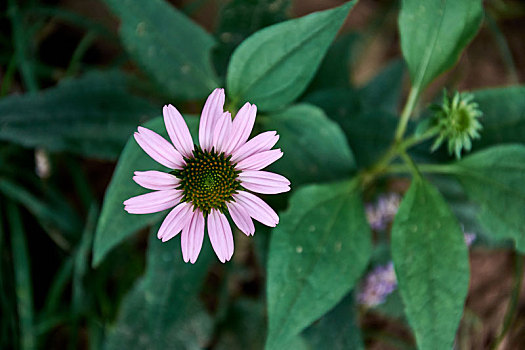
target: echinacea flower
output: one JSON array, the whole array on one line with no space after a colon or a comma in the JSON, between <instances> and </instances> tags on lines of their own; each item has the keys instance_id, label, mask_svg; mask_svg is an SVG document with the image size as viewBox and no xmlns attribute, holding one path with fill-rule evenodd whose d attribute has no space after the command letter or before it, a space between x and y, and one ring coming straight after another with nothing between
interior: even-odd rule
<instances>
[{"instance_id":1,"label":"echinacea flower","mask_svg":"<svg viewBox=\"0 0 525 350\"><path fill-rule=\"evenodd\" d=\"M182 255L185 262L195 263L201 250L206 225L213 249L221 262L229 261L233 255L234 245L231 227L225 214L229 213L236 226L249 237L255 233L253 219L273 228L279 223L279 217L267 203L252 193L275 194L290 191L290 182L284 176L261 170L280 158L283 154L280 149L271 150L279 138L275 131L264 132L248 140L256 118L256 106L246 102L232 121L230 113L223 111L225 97L223 89L216 89L209 96L202 111L199 128L199 146L194 144L188 128L181 114L172 105L164 106L163 113L165 125L172 144L156 133L140 126L134 136L141 148L157 162L173 170L169 172L151 171L136 171L133 180L141 186L155 191L128 199L124 203L126 212L133 214L149 214L172 208L160 227L157 235L164 243L182 231L181 240Z\"/></svg>"}]
</instances>

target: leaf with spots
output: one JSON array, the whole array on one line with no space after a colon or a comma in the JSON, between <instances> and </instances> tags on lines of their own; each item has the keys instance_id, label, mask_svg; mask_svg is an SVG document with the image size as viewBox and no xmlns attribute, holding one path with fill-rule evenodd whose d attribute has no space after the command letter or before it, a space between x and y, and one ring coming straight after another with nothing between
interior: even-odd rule
<instances>
[{"instance_id":1,"label":"leaf with spots","mask_svg":"<svg viewBox=\"0 0 525 350\"><path fill-rule=\"evenodd\" d=\"M433 186L422 179L416 178L403 199L392 228L391 249L399 288L405 307L405 313L414 332L419 349L452 349L468 290L469 278L469 267L468 254L462 231L454 215L441 195Z\"/></svg>"},{"instance_id":2,"label":"leaf with spots","mask_svg":"<svg viewBox=\"0 0 525 350\"><path fill-rule=\"evenodd\" d=\"M214 38L190 19L164 0L150 0L146 1L126 0L104 0L121 20L120 35L124 46L131 56L153 79L166 94L170 96L187 99L203 98L214 88L218 85L218 80L211 66L211 50L215 43Z\"/></svg>"},{"instance_id":3,"label":"leaf with spots","mask_svg":"<svg viewBox=\"0 0 525 350\"><path fill-rule=\"evenodd\" d=\"M300 332L310 324L335 306L353 287L368 263L371 253L371 242L370 231L364 212L357 180L331 184L305 186L292 195L289 210L282 214L280 225L273 231L269 251L267 288L269 328L267 343L267 349L282 349L282 344Z\"/></svg>"},{"instance_id":4,"label":"leaf with spots","mask_svg":"<svg viewBox=\"0 0 525 350\"><path fill-rule=\"evenodd\" d=\"M350 175L355 167L354 158L351 150L340 127L326 116L322 110L314 106L306 104L299 104L277 113L258 118L259 127L265 130L276 130L280 136L277 146L283 150L284 154L283 158L268 168L285 176L292 182L294 187L304 183L337 180Z\"/></svg>"}]
</instances>

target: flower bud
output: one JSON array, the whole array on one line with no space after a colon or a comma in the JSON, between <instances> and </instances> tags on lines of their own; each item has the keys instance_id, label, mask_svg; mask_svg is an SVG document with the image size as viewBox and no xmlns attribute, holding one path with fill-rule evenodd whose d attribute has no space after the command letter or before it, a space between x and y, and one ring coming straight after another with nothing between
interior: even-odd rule
<instances>
[{"instance_id":1,"label":"flower bud","mask_svg":"<svg viewBox=\"0 0 525 350\"><path fill-rule=\"evenodd\" d=\"M452 98L448 97L445 89L442 103L431 106L434 113L430 124L438 129L438 136L431 148L433 152L447 139L449 154L455 154L456 158L461 158L461 152L464 148L468 152L471 148L472 144L471 140L480 138L479 131L483 128L478 119L483 115L477 103L473 101L474 95L464 92L460 93L456 91Z\"/></svg>"}]
</instances>

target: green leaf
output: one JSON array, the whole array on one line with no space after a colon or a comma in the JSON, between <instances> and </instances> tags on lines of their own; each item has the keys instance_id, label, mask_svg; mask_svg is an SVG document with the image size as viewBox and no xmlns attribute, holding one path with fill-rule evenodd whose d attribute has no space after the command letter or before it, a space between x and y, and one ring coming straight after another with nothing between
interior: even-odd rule
<instances>
[{"instance_id":1,"label":"green leaf","mask_svg":"<svg viewBox=\"0 0 525 350\"><path fill-rule=\"evenodd\" d=\"M92 72L80 78L62 81L58 86L46 90L38 94L13 95L0 100L0 140L10 141L26 147L40 147L54 151L67 151L85 156L106 159L116 159L129 135L140 121L148 120L153 113L158 113L158 110L147 101L133 94L130 90L132 82L130 78L118 71Z\"/></svg>"},{"instance_id":2,"label":"green leaf","mask_svg":"<svg viewBox=\"0 0 525 350\"><path fill-rule=\"evenodd\" d=\"M473 142L474 149L487 147L502 143L525 143L525 86L514 86L510 87L498 88L474 91L474 101L478 103L483 114L481 121L483 128L481 132L481 138Z\"/></svg>"},{"instance_id":3,"label":"green leaf","mask_svg":"<svg viewBox=\"0 0 525 350\"><path fill-rule=\"evenodd\" d=\"M294 186L305 183L335 180L350 175L354 168L354 160L343 133L337 124L328 119L321 110L313 106L305 104L299 104L277 113L264 117L259 117L259 124L263 130L276 130L280 136L277 146L283 150L284 154L283 158L272 165L269 169L287 176Z\"/></svg>"},{"instance_id":4,"label":"green leaf","mask_svg":"<svg viewBox=\"0 0 525 350\"><path fill-rule=\"evenodd\" d=\"M466 157L452 166L452 170L460 181L468 196L479 207L478 219L485 229L485 233L497 239L511 239L515 240L521 251L525 252L522 244L525 240L525 216L523 212L525 205L525 190L523 186L525 182L525 145L500 145L480 151Z\"/></svg>"},{"instance_id":5,"label":"green leaf","mask_svg":"<svg viewBox=\"0 0 525 350\"><path fill-rule=\"evenodd\" d=\"M356 318L356 307L353 294L349 293L341 302L314 324L304 331L305 336L312 345L312 350L317 349L322 350L326 349L337 350L343 350L350 349L355 350L364 349L364 345L362 340L361 333Z\"/></svg>"},{"instance_id":6,"label":"green leaf","mask_svg":"<svg viewBox=\"0 0 525 350\"><path fill-rule=\"evenodd\" d=\"M180 240L176 238L164 243L156 238L155 229L150 234L147 265L145 274L123 300L115 327L108 336L105 348L109 350L116 349L199 349L204 347L211 333L211 321L209 316L205 311L199 299L199 293L208 271L209 266L214 254L208 244L204 244L203 249L195 265L184 263L181 255Z\"/></svg>"},{"instance_id":7,"label":"green leaf","mask_svg":"<svg viewBox=\"0 0 525 350\"><path fill-rule=\"evenodd\" d=\"M141 188L132 179L134 171L155 170L167 170L163 166L154 161L140 148L132 136L131 136L120 157L110 183L106 192L95 235L93 250L93 266L97 266L109 251L125 239L140 229L157 222L166 212L152 214L132 215L124 211L123 203L126 199L151 191ZM163 119L158 117L145 124L146 128L153 130L167 138ZM195 141L196 140L197 118L185 118Z\"/></svg>"},{"instance_id":8,"label":"green leaf","mask_svg":"<svg viewBox=\"0 0 525 350\"><path fill-rule=\"evenodd\" d=\"M419 349L448 349L452 348L457 328L461 318L469 282L469 268L468 253L461 228L445 201L436 189L424 180L416 178L403 199L392 228L391 246L399 290L405 305L405 312L414 332Z\"/></svg>"},{"instance_id":9,"label":"green leaf","mask_svg":"<svg viewBox=\"0 0 525 350\"><path fill-rule=\"evenodd\" d=\"M273 231L271 239L268 266L268 282L267 286L269 329L267 349L280 349L282 344L302 330L337 304L352 288L366 267L371 254L371 244L370 231L361 201L357 181L346 181L341 183L324 185L313 185L301 188L292 195L289 210L281 215L281 224Z\"/></svg>"},{"instance_id":10,"label":"green leaf","mask_svg":"<svg viewBox=\"0 0 525 350\"><path fill-rule=\"evenodd\" d=\"M168 95L185 99L194 99L206 97L213 88L217 87L218 82L211 66L211 50L215 43L213 37L167 2L163 0L138 1L134 0L105 0L121 21L120 33L124 46L131 56L154 80Z\"/></svg>"},{"instance_id":11,"label":"green leaf","mask_svg":"<svg viewBox=\"0 0 525 350\"><path fill-rule=\"evenodd\" d=\"M475 35L479 28L483 15L482 0L430 0L426 1L414 0L403 0L398 23L400 32L402 52L407 63L414 88L420 91L439 75L453 66L458 59L462 51Z\"/></svg>"},{"instance_id":12,"label":"green leaf","mask_svg":"<svg viewBox=\"0 0 525 350\"><path fill-rule=\"evenodd\" d=\"M300 18L287 21L264 29L252 35L241 44L233 54L228 68L227 79L227 92L234 102L249 101L256 104L260 110L276 110L293 102L304 90L312 78L328 48L344 21L351 7L355 4L355 0L336 8L311 14Z\"/></svg>"},{"instance_id":13,"label":"green leaf","mask_svg":"<svg viewBox=\"0 0 525 350\"><path fill-rule=\"evenodd\" d=\"M219 44L213 53L215 65L221 77L225 75L230 57L237 46L250 35L263 28L283 21L287 19L286 13L290 5L290 0L232 0L224 5L219 14L219 22L216 34L216 37Z\"/></svg>"}]
</instances>

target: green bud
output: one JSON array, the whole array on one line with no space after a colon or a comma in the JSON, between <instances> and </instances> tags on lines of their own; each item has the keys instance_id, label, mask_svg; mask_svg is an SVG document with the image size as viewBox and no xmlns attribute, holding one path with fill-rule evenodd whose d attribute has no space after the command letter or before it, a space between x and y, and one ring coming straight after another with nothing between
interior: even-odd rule
<instances>
[{"instance_id":1,"label":"green bud","mask_svg":"<svg viewBox=\"0 0 525 350\"><path fill-rule=\"evenodd\" d=\"M472 139L479 139L482 126L478 119L483 115L477 103L473 101L474 95L464 92L460 93L456 91L451 98L447 96L446 89L444 91L442 104L431 105L431 109L435 112L430 121L431 127L437 127L438 131L438 136L432 146L431 150L434 151L446 140L448 145L448 150L450 154L455 154L456 158L460 158L462 150L470 151L472 144Z\"/></svg>"}]
</instances>

